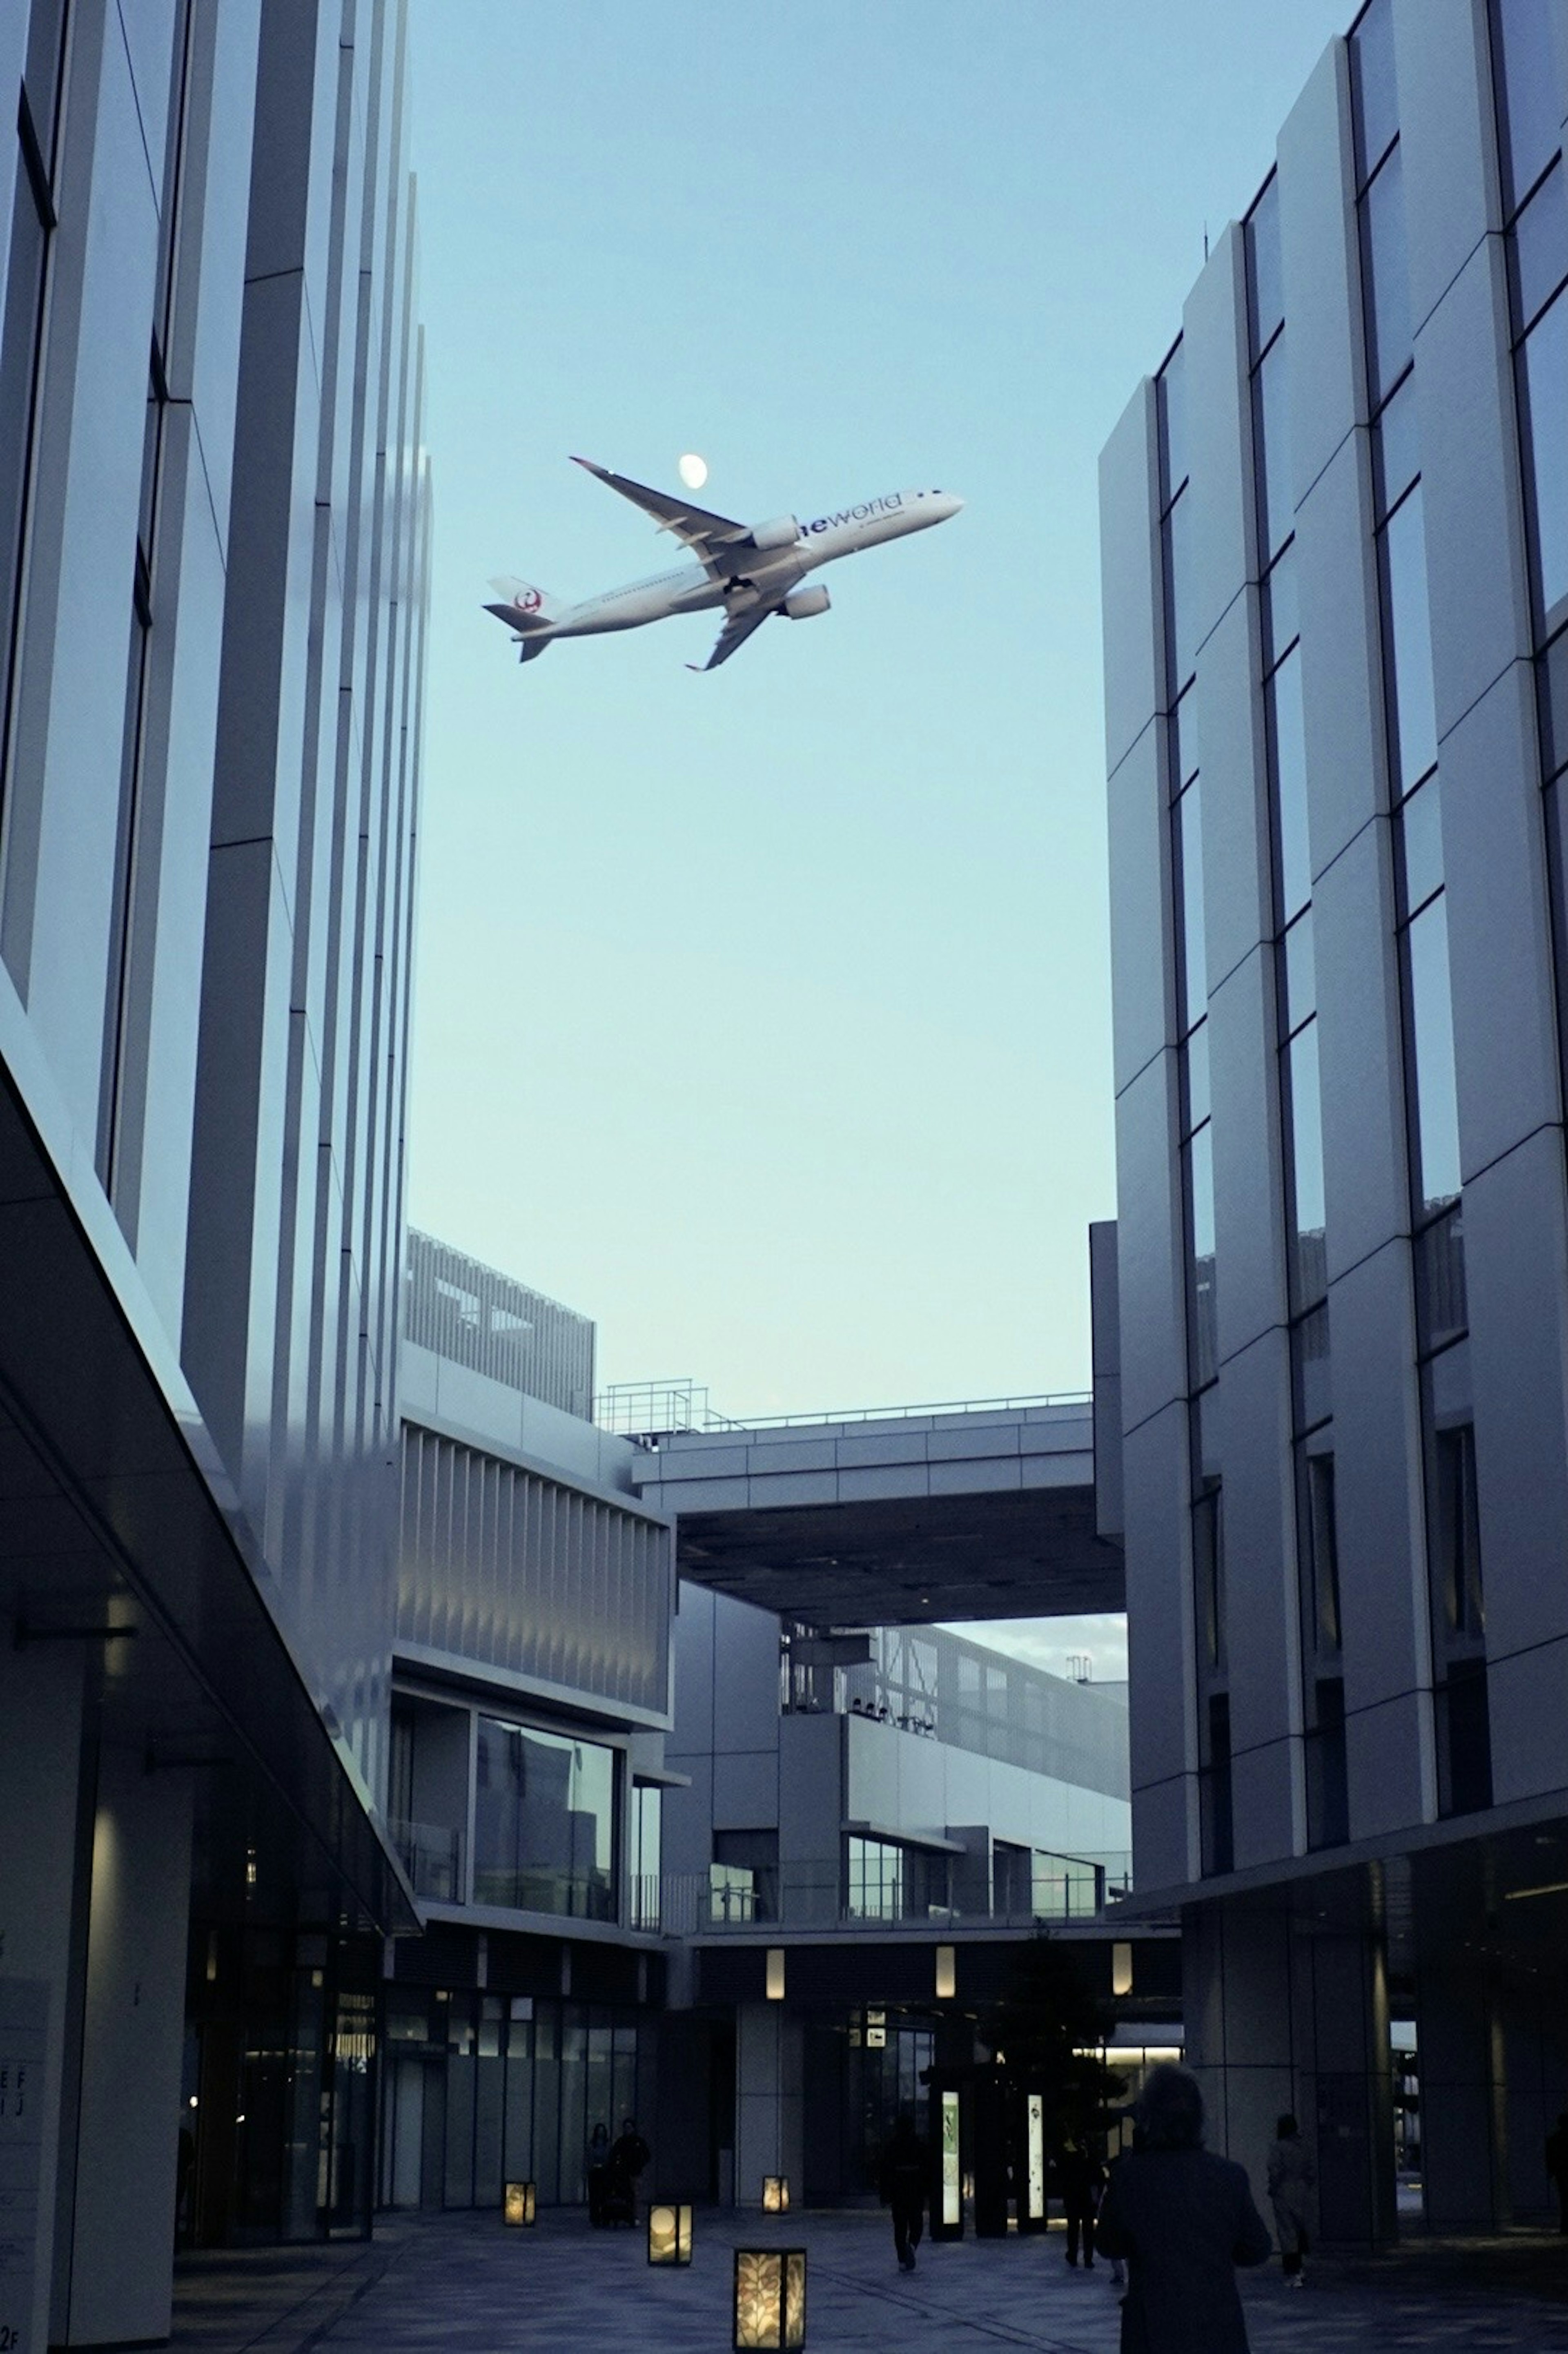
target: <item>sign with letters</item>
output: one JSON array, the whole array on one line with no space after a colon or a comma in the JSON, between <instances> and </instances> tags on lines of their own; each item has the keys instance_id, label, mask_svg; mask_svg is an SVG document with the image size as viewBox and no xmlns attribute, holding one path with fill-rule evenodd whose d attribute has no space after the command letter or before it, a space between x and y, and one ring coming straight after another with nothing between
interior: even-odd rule
<instances>
[{"instance_id":1,"label":"sign with letters","mask_svg":"<svg viewBox=\"0 0 1568 2354\"><path fill-rule=\"evenodd\" d=\"M0 1978L0 2354L42 2354L33 2341L32 2323L38 2250L44 2086L48 1989L46 1982Z\"/></svg>"}]
</instances>

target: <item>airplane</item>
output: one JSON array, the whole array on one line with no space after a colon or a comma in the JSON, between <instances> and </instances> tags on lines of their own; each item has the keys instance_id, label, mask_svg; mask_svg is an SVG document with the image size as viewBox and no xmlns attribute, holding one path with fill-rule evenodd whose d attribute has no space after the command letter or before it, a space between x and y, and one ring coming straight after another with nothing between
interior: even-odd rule
<instances>
[{"instance_id":1,"label":"airplane","mask_svg":"<svg viewBox=\"0 0 1568 2354\"><path fill-rule=\"evenodd\" d=\"M686 498L650 488L579 457L573 461L638 505L690 549L698 561L576 604L566 604L537 587L507 577L491 582L502 599L484 608L512 629L522 663L535 658L556 640L631 629L669 617L723 606L726 616L719 637L705 664L687 663L691 670L712 671L729 659L770 615L803 620L829 610L830 597L825 586L800 587L807 574L826 563L947 520L962 509L962 499L938 490L896 491L802 523L791 514L750 526L702 509Z\"/></svg>"}]
</instances>

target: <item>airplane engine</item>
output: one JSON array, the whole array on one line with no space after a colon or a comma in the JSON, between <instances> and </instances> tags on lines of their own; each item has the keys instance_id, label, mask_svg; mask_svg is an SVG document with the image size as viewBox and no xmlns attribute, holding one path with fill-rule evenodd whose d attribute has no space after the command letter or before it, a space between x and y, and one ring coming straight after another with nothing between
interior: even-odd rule
<instances>
[{"instance_id":1,"label":"airplane engine","mask_svg":"<svg viewBox=\"0 0 1568 2354\"><path fill-rule=\"evenodd\" d=\"M829 610L831 602L830 594L824 586L814 586L795 590L784 599L783 611L790 619L810 618Z\"/></svg>"},{"instance_id":2,"label":"airplane engine","mask_svg":"<svg viewBox=\"0 0 1568 2354\"><path fill-rule=\"evenodd\" d=\"M757 548L762 552L771 552L791 546L800 536L800 527L796 517L788 514L754 526L750 535Z\"/></svg>"}]
</instances>

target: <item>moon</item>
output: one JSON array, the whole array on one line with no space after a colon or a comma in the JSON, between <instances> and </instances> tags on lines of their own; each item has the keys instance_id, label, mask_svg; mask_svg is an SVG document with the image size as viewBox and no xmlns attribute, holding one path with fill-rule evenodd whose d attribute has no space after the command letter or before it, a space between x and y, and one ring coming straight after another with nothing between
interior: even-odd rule
<instances>
[{"instance_id":1,"label":"moon","mask_svg":"<svg viewBox=\"0 0 1568 2354\"><path fill-rule=\"evenodd\" d=\"M689 452L681 456L678 462L678 472L683 484L692 490L701 489L707 481L709 470L705 461L700 455Z\"/></svg>"}]
</instances>

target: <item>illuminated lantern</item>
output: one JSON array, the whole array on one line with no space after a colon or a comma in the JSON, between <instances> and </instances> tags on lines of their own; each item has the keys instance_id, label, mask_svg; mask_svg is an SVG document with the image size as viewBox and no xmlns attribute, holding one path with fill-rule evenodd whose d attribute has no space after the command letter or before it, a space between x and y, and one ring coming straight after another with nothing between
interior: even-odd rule
<instances>
[{"instance_id":1,"label":"illuminated lantern","mask_svg":"<svg viewBox=\"0 0 1568 2354\"><path fill-rule=\"evenodd\" d=\"M789 2190L788 2179L781 2176L764 2176L762 2186L762 2211L768 2214L782 2214L789 2210Z\"/></svg>"},{"instance_id":2,"label":"illuminated lantern","mask_svg":"<svg viewBox=\"0 0 1568 2354\"><path fill-rule=\"evenodd\" d=\"M734 2347L737 2349L783 2349L805 2347L806 2250L736 2250L735 2256Z\"/></svg>"},{"instance_id":3,"label":"illuminated lantern","mask_svg":"<svg viewBox=\"0 0 1568 2354\"><path fill-rule=\"evenodd\" d=\"M648 2263L659 2265L686 2265L692 2262L693 2231L693 2210L690 2204L656 2203L650 2206L648 2223Z\"/></svg>"},{"instance_id":4,"label":"illuminated lantern","mask_svg":"<svg viewBox=\"0 0 1568 2354\"><path fill-rule=\"evenodd\" d=\"M536 2200L535 2181L508 2181L504 2186L503 2220L508 2226L533 2226L536 2221Z\"/></svg>"}]
</instances>

